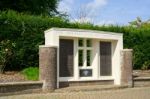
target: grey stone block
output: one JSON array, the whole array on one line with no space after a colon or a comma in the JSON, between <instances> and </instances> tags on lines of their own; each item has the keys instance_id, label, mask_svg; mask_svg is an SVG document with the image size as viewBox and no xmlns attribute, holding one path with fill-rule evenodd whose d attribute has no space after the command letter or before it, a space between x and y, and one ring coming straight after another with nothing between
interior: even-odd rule
<instances>
[{"instance_id":1,"label":"grey stone block","mask_svg":"<svg viewBox=\"0 0 150 99\"><path fill-rule=\"evenodd\" d=\"M128 87L133 87L133 77L132 73L133 69L132 62L132 56L133 50L131 49L125 49L121 51L121 85L128 85Z\"/></svg>"},{"instance_id":2,"label":"grey stone block","mask_svg":"<svg viewBox=\"0 0 150 99\"><path fill-rule=\"evenodd\" d=\"M39 73L39 78L42 82L43 80L43 90L44 92L48 92L52 91L56 88L57 82L57 48L55 47L44 46L40 46L39 51L39 70L40 68Z\"/></svg>"}]
</instances>

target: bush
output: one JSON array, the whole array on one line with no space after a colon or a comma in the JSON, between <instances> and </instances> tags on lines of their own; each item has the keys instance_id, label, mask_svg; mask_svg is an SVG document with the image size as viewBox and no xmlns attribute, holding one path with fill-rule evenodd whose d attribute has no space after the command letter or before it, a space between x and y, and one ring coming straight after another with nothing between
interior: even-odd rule
<instances>
[{"instance_id":1,"label":"bush","mask_svg":"<svg viewBox=\"0 0 150 99\"><path fill-rule=\"evenodd\" d=\"M142 67L142 70L145 70L150 69L150 60L145 62L144 63Z\"/></svg>"},{"instance_id":2,"label":"bush","mask_svg":"<svg viewBox=\"0 0 150 99\"><path fill-rule=\"evenodd\" d=\"M27 80L38 80L39 78L39 68L35 67L31 67L23 69L21 73L25 76Z\"/></svg>"},{"instance_id":3,"label":"bush","mask_svg":"<svg viewBox=\"0 0 150 99\"><path fill-rule=\"evenodd\" d=\"M60 18L56 17L52 18L40 16L34 16L26 15L22 13L18 13L13 11L6 11L4 12L0 12L0 41L6 40L10 40L10 41L15 43L15 47L13 50L15 54L11 57L14 57L6 63L6 70L20 70L29 66L38 66L38 49L39 45L44 44L44 30L45 30L53 26L57 26L60 27L66 25L67 23L66 21ZM65 25L62 25L63 24Z\"/></svg>"},{"instance_id":4,"label":"bush","mask_svg":"<svg viewBox=\"0 0 150 99\"><path fill-rule=\"evenodd\" d=\"M10 61L13 55L13 49L15 46L16 45L9 40L4 40L0 42L0 73L3 73L5 68L7 62L8 63Z\"/></svg>"},{"instance_id":5,"label":"bush","mask_svg":"<svg viewBox=\"0 0 150 99\"><path fill-rule=\"evenodd\" d=\"M37 16L29 15L21 13L18 13L14 11L1 11L0 14L0 42L2 41L9 40L15 44L15 47L13 47L13 53L15 53L11 55L11 59L8 59L10 60L6 62L6 70L20 70L26 68L28 68L28 66L38 66L38 53L39 45L45 44L44 43L44 31L52 27L68 28L87 29L95 30L108 31L122 33L124 34L124 39L123 37L124 43L124 48L132 48L134 51L134 68L137 69L141 69L143 64L150 59L150 28L148 27L143 27L139 28L139 29L128 26L112 26L114 25L106 26L94 26L93 24L87 23L83 24L75 23L71 23L67 20L57 17Z\"/></svg>"}]
</instances>

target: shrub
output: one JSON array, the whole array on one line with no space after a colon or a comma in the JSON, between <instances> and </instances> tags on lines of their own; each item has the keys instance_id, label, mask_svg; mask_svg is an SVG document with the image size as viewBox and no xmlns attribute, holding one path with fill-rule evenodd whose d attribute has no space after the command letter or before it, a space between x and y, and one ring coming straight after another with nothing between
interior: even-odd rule
<instances>
[{"instance_id":1,"label":"shrub","mask_svg":"<svg viewBox=\"0 0 150 99\"><path fill-rule=\"evenodd\" d=\"M25 76L27 80L38 80L39 78L39 68L35 67L29 67L24 69L23 69L21 73Z\"/></svg>"},{"instance_id":2,"label":"shrub","mask_svg":"<svg viewBox=\"0 0 150 99\"><path fill-rule=\"evenodd\" d=\"M14 57L6 63L6 70L20 70L29 66L38 66L38 49L39 45L44 44L44 30L45 30L53 26L59 26L57 27L65 26L61 24L65 24L66 26L67 22L66 21L60 18L56 17L52 18L40 16L36 16L26 15L22 13L18 13L13 11L7 11L3 12L0 12L0 41L6 40L10 40L10 41L15 43L16 45L13 50L15 54L11 57Z\"/></svg>"},{"instance_id":3,"label":"shrub","mask_svg":"<svg viewBox=\"0 0 150 99\"><path fill-rule=\"evenodd\" d=\"M149 61L145 61L142 67L143 71L144 70L150 69L150 59Z\"/></svg>"},{"instance_id":4,"label":"shrub","mask_svg":"<svg viewBox=\"0 0 150 99\"><path fill-rule=\"evenodd\" d=\"M13 55L13 47L15 47L15 44L13 43L9 40L4 40L0 42L0 73L3 73L6 65L6 63L8 63L11 59Z\"/></svg>"}]
</instances>

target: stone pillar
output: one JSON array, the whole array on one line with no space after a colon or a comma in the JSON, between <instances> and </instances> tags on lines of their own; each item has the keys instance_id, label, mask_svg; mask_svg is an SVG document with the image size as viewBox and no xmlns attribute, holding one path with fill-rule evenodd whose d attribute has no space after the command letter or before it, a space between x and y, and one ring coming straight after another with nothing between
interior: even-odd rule
<instances>
[{"instance_id":1,"label":"stone pillar","mask_svg":"<svg viewBox=\"0 0 150 99\"><path fill-rule=\"evenodd\" d=\"M43 85L43 91L45 92L49 92L54 90L55 88L56 90L57 82L57 49L56 47L46 46L40 46L39 49L39 79L44 82Z\"/></svg>"},{"instance_id":2,"label":"stone pillar","mask_svg":"<svg viewBox=\"0 0 150 99\"><path fill-rule=\"evenodd\" d=\"M133 73L132 68L133 70L132 61L132 56L133 50L131 49L123 49L121 52L121 85L127 85L129 87L133 87L133 78L132 71Z\"/></svg>"}]
</instances>

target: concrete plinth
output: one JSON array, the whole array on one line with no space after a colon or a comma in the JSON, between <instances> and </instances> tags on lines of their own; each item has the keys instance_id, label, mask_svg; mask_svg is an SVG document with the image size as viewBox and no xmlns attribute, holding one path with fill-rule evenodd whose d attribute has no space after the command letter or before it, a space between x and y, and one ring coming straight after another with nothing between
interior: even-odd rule
<instances>
[{"instance_id":1,"label":"concrete plinth","mask_svg":"<svg viewBox=\"0 0 150 99\"><path fill-rule=\"evenodd\" d=\"M123 49L121 52L121 85L127 85L129 87L133 87L133 77L132 72L133 68L132 61L132 56L133 50L131 49Z\"/></svg>"},{"instance_id":2,"label":"concrete plinth","mask_svg":"<svg viewBox=\"0 0 150 99\"><path fill-rule=\"evenodd\" d=\"M43 91L45 92L49 92L54 90L55 88L56 90L57 82L57 49L56 47L46 46L40 46L39 49L39 79L44 82L43 87Z\"/></svg>"}]
</instances>

